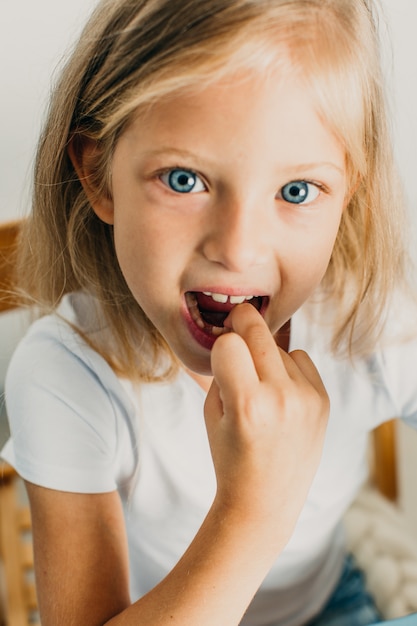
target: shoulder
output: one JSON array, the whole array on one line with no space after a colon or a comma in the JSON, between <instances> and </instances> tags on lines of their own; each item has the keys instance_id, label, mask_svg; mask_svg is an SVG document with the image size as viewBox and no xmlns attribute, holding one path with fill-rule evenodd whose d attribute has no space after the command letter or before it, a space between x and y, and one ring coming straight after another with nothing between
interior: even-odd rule
<instances>
[{"instance_id":1,"label":"shoulder","mask_svg":"<svg viewBox=\"0 0 417 626\"><path fill-rule=\"evenodd\" d=\"M375 360L378 364L384 383L392 397L395 404L398 408L398 417L404 417L417 426L417 308L415 302L402 299L395 303L389 312L385 329L379 348L376 353Z\"/></svg>"},{"instance_id":2,"label":"shoulder","mask_svg":"<svg viewBox=\"0 0 417 626\"><path fill-rule=\"evenodd\" d=\"M115 462L120 455L120 445L133 437L132 426L135 416L135 409L125 387L103 358L94 351L71 324L75 321L64 317L61 312L40 319L33 324L18 346L11 360L6 379L6 404L12 433L13 459L20 473L28 480L56 489L104 491L114 488Z\"/></svg>"},{"instance_id":3,"label":"shoulder","mask_svg":"<svg viewBox=\"0 0 417 626\"><path fill-rule=\"evenodd\" d=\"M125 399L125 393L119 379L102 356L94 350L77 330L78 320L72 308L66 303L56 313L41 318L33 323L13 354L7 374L6 388L15 383L20 384L24 381L27 389L36 385L51 389L63 385L70 390L75 391L74 386L75 382L80 391L84 389L93 390L97 393L101 389L104 394Z\"/></svg>"},{"instance_id":4,"label":"shoulder","mask_svg":"<svg viewBox=\"0 0 417 626\"><path fill-rule=\"evenodd\" d=\"M295 318L294 326L296 345L308 352L316 365L326 384L330 386L330 391L339 390L339 396L345 398L354 395L362 399L365 395L372 399L373 412L383 405L389 408L392 417L402 417L417 426L417 313L415 302L404 296L393 299L390 307L381 319L381 335L372 352L367 352L363 355L343 356L333 355L331 349L332 318L330 313L323 317L323 307L311 308L306 311L300 311Z\"/></svg>"}]
</instances>

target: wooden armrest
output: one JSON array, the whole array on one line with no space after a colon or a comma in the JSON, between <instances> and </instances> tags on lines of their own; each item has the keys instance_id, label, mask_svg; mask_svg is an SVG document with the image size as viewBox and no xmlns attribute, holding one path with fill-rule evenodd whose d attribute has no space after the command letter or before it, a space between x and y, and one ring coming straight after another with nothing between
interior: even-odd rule
<instances>
[{"instance_id":1,"label":"wooden armrest","mask_svg":"<svg viewBox=\"0 0 417 626\"><path fill-rule=\"evenodd\" d=\"M379 426L373 433L373 480L377 488L384 496L393 501L397 500L398 492L398 483L396 453L396 424L397 420L392 420Z\"/></svg>"},{"instance_id":2,"label":"wooden armrest","mask_svg":"<svg viewBox=\"0 0 417 626\"><path fill-rule=\"evenodd\" d=\"M8 484L17 476L17 472L7 463L1 460L0 461L0 486L2 486Z\"/></svg>"},{"instance_id":3,"label":"wooden armrest","mask_svg":"<svg viewBox=\"0 0 417 626\"><path fill-rule=\"evenodd\" d=\"M15 265L15 254L18 236L21 228L22 220L0 224L0 312L14 308L18 306L18 302L12 291L14 278L13 277Z\"/></svg>"}]
</instances>

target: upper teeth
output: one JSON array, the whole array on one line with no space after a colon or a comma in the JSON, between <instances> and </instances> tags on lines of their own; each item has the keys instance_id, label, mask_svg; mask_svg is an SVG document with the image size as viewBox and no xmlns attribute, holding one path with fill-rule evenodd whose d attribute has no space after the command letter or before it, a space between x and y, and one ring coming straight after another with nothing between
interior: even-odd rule
<instances>
[{"instance_id":1,"label":"upper teeth","mask_svg":"<svg viewBox=\"0 0 417 626\"><path fill-rule=\"evenodd\" d=\"M255 296L251 295L233 296L229 296L226 294L215 293L209 292L203 292L205 296L210 296L215 302L224 303L228 301L232 304L240 304L247 300L250 300Z\"/></svg>"}]
</instances>

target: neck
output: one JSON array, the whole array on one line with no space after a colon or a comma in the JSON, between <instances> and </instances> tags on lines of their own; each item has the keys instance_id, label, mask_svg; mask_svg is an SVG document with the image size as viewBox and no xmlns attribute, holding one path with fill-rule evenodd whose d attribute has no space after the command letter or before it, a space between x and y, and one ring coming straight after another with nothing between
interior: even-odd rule
<instances>
[{"instance_id":1,"label":"neck","mask_svg":"<svg viewBox=\"0 0 417 626\"><path fill-rule=\"evenodd\" d=\"M208 376L196 373L186 368L186 371L191 378L206 392L208 392L212 382L213 378L212 376Z\"/></svg>"}]
</instances>

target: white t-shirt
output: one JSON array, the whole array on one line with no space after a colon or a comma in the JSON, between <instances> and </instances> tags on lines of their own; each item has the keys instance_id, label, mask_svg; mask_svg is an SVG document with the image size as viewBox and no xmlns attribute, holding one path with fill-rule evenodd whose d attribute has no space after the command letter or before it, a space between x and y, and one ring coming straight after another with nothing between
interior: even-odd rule
<instances>
[{"instance_id":1,"label":"white t-shirt","mask_svg":"<svg viewBox=\"0 0 417 626\"><path fill-rule=\"evenodd\" d=\"M90 348L62 317L83 326L82 317L89 318L85 295L76 294L65 298L60 308L61 317L54 315L42 318L33 325L13 356L6 382L6 399L12 437L1 454L25 479L48 488L81 493L99 493L118 490L123 503L129 546L131 570L131 592L133 601L155 586L173 567L193 539L211 504L215 493L215 478L203 417L204 391L183 371L174 382L136 385L117 377L103 358ZM331 357L326 340L301 309L292 319L290 349L305 349L318 368L330 397L331 411L321 463L291 540L268 574L242 621L242 626L299 626L323 606L341 571L344 549L340 520L367 474L366 448L368 432L392 417L402 417L417 427L417 339L389 347L370 358L352 363Z\"/></svg>"}]
</instances>

